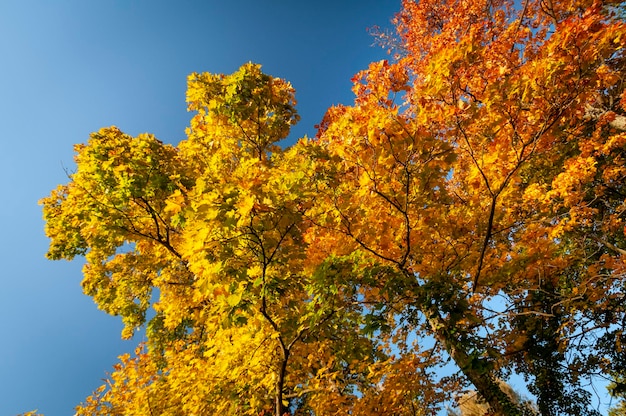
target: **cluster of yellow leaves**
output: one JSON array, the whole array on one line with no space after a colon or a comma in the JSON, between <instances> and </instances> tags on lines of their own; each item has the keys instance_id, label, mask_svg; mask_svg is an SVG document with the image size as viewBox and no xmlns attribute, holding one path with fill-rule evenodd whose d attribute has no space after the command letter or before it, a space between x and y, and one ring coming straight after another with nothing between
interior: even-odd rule
<instances>
[{"instance_id":1,"label":"cluster of yellow leaves","mask_svg":"<svg viewBox=\"0 0 626 416\"><path fill-rule=\"evenodd\" d=\"M46 231L51 240L49 258L68 258L85 255L83 288L105 312L121 316L126 326L122 335L128 338L153 315L147 324L148 343L133 356L123 355L108 381L78 408L79 414L188 414L259 414L263 412L282 414L294 405L320 413L331 407L338 413L346 411L362 389L370 386L364 369L347 373L343 366L348 362L373 363L377 356L372 340L354 331L362 318L353 298L342 298L336 289L314 281L315 266L307 266L304 233L311 225L308 214L316 194L311 181L314 162L296 148L283 151L273 144L286 136L289 126L297 120L291 85L262 73L258 65L248 64L232 75L193 74L189 80L189 106L195 112L187 140L172 148L149 135L129 136L112 127L94 133L86 144L76 146L76 169L69 183L43 200ZM351 339L349 348L342 344Z\"/></svg>"}]
</instances>

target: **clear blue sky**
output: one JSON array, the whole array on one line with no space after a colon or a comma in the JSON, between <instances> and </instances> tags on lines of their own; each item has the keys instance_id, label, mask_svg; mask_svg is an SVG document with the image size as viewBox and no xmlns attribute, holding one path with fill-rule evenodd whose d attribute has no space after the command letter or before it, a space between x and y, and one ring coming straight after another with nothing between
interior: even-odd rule
<instances>
[{"instance_id":1,"label":"clear blue sky","mask_svg":"<svg viewBox=\"0 0 626 416\"><path fill-rule=\"evenodd\" d=\"M291 138L313 133L328 105L352 102L350 77L370 62L386 56L366 30L375 25L386 26L399 7L400 0L317 1L199 0L164 1L150 0L1 0L0 7L0 178L2 185L0 209L0 416L12 415L37 408L48 416L73 415L73 407L99 386L119 354L132 351L138 340L120 341L121 320L98 311L91 299L81 294L81 262L49 262L43 257L47 247L38 200L58 184L67 182L63 167L72 168L72 144L86 141L90 132L112 124L133 135L147 130L166 142L177 143L183 138L189 115L185 109L185 83L188 72L232 72L248 60L262 64L265 72L290 80L296 88L302 120Z\"/></svg>"}]
</instances>

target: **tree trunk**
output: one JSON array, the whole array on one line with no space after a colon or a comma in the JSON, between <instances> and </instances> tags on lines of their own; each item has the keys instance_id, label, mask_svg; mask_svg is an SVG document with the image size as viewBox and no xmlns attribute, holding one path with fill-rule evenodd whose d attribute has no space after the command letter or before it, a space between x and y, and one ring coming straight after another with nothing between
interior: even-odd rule
<instances>
[{"instance_id":1,"label":"tree trunk","mask_svg":"<svg viewBox=\"0 0 626 416\"><path fill-rule=\"evenodd\" d=\"M287 413L287 410L283 404L283 399L284 397L283 392L285 380L287 365L289 359L290 351L283 344L281 339L281 350L283 356L280 365L276 387L275 406L275 416L282 416Z\"/></svg>"},{"instance_id":2,"label":"tree trunk","mask_svg":"<svg viewBox=\"0 0 626 416\"><path fill-rule=\"evenodd\" d=\"M490 372L476 367L476 359L467 354L466 347L459 341L455 337L435 306L424 307L422 311L426 316L437 340L442 343L449 354L466 377L474 386L479 394L485 399L494 415L503 416L525 416L526 412L515 404L512 400L502 389L496 379L492 376Z\"/></svg>"}]
</instances>

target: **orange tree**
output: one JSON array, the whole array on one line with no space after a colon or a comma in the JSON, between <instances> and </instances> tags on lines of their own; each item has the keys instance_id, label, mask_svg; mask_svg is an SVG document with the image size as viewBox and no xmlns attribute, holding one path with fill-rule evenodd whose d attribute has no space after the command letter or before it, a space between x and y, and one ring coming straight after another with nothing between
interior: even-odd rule
<instances>
[{"instance_id":1,"label":"orange tree","mask_svg":"<svg viewBox=\"0 0 626 416\"><path fill-rule=\"evenodd\" d=\"M433 414L470 383L496 415L518 415L535 411L512 400L499 381L513 372L525 376L541 414L593 414L583 382L596 375L623 379L626 314L624 310L626 103L623 92L625 28L620 3L582 1L558 2L527 0L515 8L511 1L405 1L395 21L398 33L386 39L395 53L392 61L374 63L354 79L355 104L329 108L314 139L305 138L286 150L276 146L297 120L293 88L285 81L261 73L259 65L247 64L232 75L191 74L188 84L188 108L195 113L185 139L174 148L147 134L131 137L112 127L94 133L86 144L77 146L76 171L43 202L51 259L86 257L83 288L105 312L122 316L126 338L146 323L148 342L132 356L122 356L109 381L78 407L78 414L324 414ZM458 372L442 377L441 365L451 362Z\"/></svg>"},{"instance_id":2,"label":"orange tree","mask_svg":"<svg viewBox=\"0 0 626 416\"><path fill-rule=\"evenodd\" d=\"M340 259L357 257L362 270L386 267L384 274L353 273L347 280L362 290L374 314L389 325L398 326L415 339L430 335L437 341L433 351L451 359L496 414L521 414L524 410L514 404L496 381L514 371L526 377L541 414L585 414L589 398L580 381L591 375L624 371L624 293L625 133L623 80L625 35L621 4L586 1L525 1L517 10L507 1L423 1L405 1L396 21L398 32L390 41L396 52L395 61L374 63L355 80L355 105L330 109L319 131L316 152L324 154L324 180L318 181L317 227L310 232L311 250L323 249Z\"/></svg>"}]
</instances>

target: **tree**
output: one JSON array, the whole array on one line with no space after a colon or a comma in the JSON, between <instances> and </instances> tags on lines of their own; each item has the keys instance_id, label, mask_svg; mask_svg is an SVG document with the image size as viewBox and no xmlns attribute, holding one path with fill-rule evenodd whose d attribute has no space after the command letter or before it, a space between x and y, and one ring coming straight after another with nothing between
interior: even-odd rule
<instances>
[{"instance_id":1,"label":"tree","mask_svg":"<svg viewBox=\"0 0 626 416\"><path fill-rule=\"evenodd\" d=\"M148 345L137 350L135 356L124 355L107 383L78 409L78 414L259 414L264 412L280 415L297 406L300 411L341 408L358 399L354 392L374 388L364 369L383 357L371 339L357 332L362 314L354 295L327 283L334 276L332 268L316 281L306 266L305 215L315 197L308 185L306 160L293 149L284 151L274 144L288 135L290 125L297 121L292 87L285 81L261 73L259 65L247 64L232 75L193 74L189 77L188 100L193 116L187 140L173 148L144 133L134 138L111 126L93 134L86 144L76 146L76 169L69 184L59 188L43 201L47 233L52 238L48 258L57 259L85 255L83 288L105 312L121 316L125 324L122 336L129 337L145 322L152 298L154 315L147 323Z\"/></svg>"},{"instance_id":2,"label":"tree","mask_svg":"<svg viewBox=\"0 0 626 416\"><path fill-rule=\"evenodd\" d=\"M379 310L409 319L416 336L431 335L437 340L436 351L444 350L496 414L521 414L524 410L511 401L495 380L513 370L527 377L542 415L595 413L587 408L589 394L580 385L582 377L624 370L621 347L624 337L624 180L623 69L624 24L614 11L616 4L593 2L524 2L521 11L508 2L425 1L405 1L398 17L397 60L373 64L355 80L356 105L333 108L328 112L316 144L326 152L327 186L320 186L322 199L316 245L332 245L337 255L360 253L364 266L380 264L392 267L396 273L371 284L355 275L354 284L374 291Z\"/></svg>"},{"instance_id":3,"label":"tree","mask_svg":"<svg viewBox=\"0 0 626 416\"><path fill-rule=\"evenodd\" d=\"M618 3L525 1L520 9L505 1L406 0L397 17L394 60L374 63L354 79L355 104L329 108L314 139L303 138L288 149L277 146L297 120L293 88L285 81L262 73L258 65L247 64L231 75L193 74L188 79L188 106L194 113L185 139L174 148L145 133L134 138L113 127L102 129L76 148L76 171L43 202L50 259L85 257L83 288L102 309L123 318L126 338L145 323L148 343L120 361L107 383L78 408L78 414L247 414L251 415L434 414L471 384L494 415L533 414L514 399L499 381L513 372L526 377L541 414L593 414L583 382L593 376L623 377L625 251L626 103L623 86L625 29ZM443 377L441 367L450 362L458 372Z\"/></svg>"}]
</instances>

